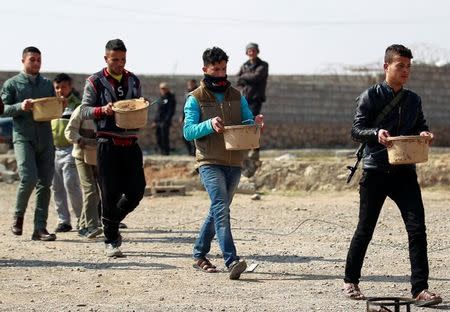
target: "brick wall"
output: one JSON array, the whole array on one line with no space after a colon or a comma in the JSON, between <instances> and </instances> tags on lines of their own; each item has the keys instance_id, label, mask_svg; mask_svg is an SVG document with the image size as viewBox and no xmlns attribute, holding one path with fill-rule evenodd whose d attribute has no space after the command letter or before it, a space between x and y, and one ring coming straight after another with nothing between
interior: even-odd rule
<instances>
[{"instance_id":1,"label":"brick wall","mask_svg":"<svg viewBox=\"0 0 450 312\"><path fill-rule=\"evenodd\" d=\"M367 87L383 79L382 73L374 75L310 75L270 76L267 88L267 101L263 106L262 112L265 116L266 126L262 140L262 146L266 148L338 147L348 147L354 145L350 138L350 130L355 108L355 98ZM442 146L450 146L450 109L448 103L450 96L450 66L438 67L422 65L415 65L408 87L414 90L422 97L424 110L428 122L437 137L436 144ZM140 76L145 96L151 99L158 98L158 84L162 81L167 81L177 96L177 114L174 120L171 132L172 146L180 150L184 149L181 137L181 126L178 121L184 103L185 81L194 77L198 80L201 76ZM154 145L155 140L154 129L147 128L143 132L141 138L144 148L149 149ZM82 91L86 75L73 75L76 89ZM0 84L15 73L0 73ZM152 119L154 108L150 110L150 119ZM55 74L46 74L51 78ZM236 79L231 77L232 83Z\"/></svg>"}]
</instances>

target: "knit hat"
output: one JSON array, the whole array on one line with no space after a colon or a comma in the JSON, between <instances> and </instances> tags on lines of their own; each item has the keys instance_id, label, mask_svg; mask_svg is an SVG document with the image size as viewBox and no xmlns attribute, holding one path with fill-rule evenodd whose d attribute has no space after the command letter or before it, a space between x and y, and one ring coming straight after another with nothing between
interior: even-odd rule
<instances>
[{"instance_id":1,"label":"knit hat","mask_svg":"<svg viewBox=\"0 0 450 312\"><path fill-rule=\"evenodd\" d=\"M256 49L256 50L259 54L259 47L257 43L256 43L250 42L252 43L248 43L246 46L246 51L247 53L248 49Z\"/></svg>"}]
</instances>

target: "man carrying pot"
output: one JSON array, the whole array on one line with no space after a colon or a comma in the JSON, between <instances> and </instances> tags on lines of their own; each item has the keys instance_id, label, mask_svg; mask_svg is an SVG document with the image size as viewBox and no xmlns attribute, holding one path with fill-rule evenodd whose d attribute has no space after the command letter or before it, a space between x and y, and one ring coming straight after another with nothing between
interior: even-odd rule
<instances>
[{"instance_id":1,"label":"man carrying pot","mask_svg":"<svg viewBox=\"0 0 450 312\"><path fill-rule=\"evenodd\" d=\"M263 126L263 115L256 116L254 120L246 100L230 83L227 78L228 55L221 49L217 47L204 50L202 57L204 65L202 69L204 76L199 87L188 95L184 108L185 118L183 132L187 141L195 140L196 149L196 165L202 182L211 200L209 211L194 245L193 255L194 261L194 267L208 273L214 273L218 271L207 257L211 247L212 240L216 235L229 275L230 279L239 279L240 275L246 270L247 263L238 256L231 231L230 205L240 180L243 155L242 151L231 151L225 149L224 134L225 126L240 125L244 120Z\"/></svg>"},{"instance_id":2,"label":"man carrying pot","mask_svg":"<svg viewBox=\"0 0 450 312\"><path fill-rule=\"evenodd\" d=\"M408 235L411 272L412 295L418 306L429 306L438 304L443 301L440 296L429 291L428 287L429 269L427 255L427 244L424 209L414 164L400 165L389 165L386 147L390 144L387 139L391 136L410 135L418 135L428 137L430 143L433 138L426 123L422 109L421 98L414 92L404 88L410 74L412 55L411 50L402 45L395 44L388 47L385 52L384 62L385 80L367 89L357 99L357 108L351 132L353 139L366 145L363 155L363 173L360 182L360 198L359 221L348 251L345 270L344 285L344 294L351 299L366 299L359 287L359 281L364 258L371 239L382 207L386 197L390 197L399 207Z\"/></svg>"},{"instance_id":3,"label":"man carrying pot","mask_svg":"<svg viewBox=\"0 0 450 312\"><path fill-rule=\"evenodd\" d=\"M132 211L136 208L143 197L146 183L143 168L143 159L142 152L137 142L139 129L128 130L116 127L112 103L123 99L136 99L141 97L141 87L139 79L132 73L125 69L127 48L121 39L115 39L107 42L104 57L107 67L87 78L83 96L81 112L82 119L94 119L97 130L97 161L102 207L102 219L105 237L105 254L109 257L119 257L123 255L120 249L122 238L119 232L119 223Z\"/></svg>"},{"instance_id":4,"label":"man carrying pot","mask_svg":"<svg viewBox=\"0 0 450 312\"><path fill-rule=\"evenodd\" d=\"M5 105L3 116L13 118L13 142L20 180L17 191L17 196L14 215L11 230L14 235L22 235L24 218L25 213L31 193L36 189L36 206L34 216L34 229L31 240L52 241L56 239L56 235L48 233L47 228L48 211L51 194L51 187L54 171L54 149L51 125L49 121L38 122L33 119L32 110L33 104L32 99L55 96L52 81L40 75L41 61L41 53L38 48L31 46L23 50L22 57L23 71L5 82L1 91L1 98Z\"/></svg>"}]
</instances>

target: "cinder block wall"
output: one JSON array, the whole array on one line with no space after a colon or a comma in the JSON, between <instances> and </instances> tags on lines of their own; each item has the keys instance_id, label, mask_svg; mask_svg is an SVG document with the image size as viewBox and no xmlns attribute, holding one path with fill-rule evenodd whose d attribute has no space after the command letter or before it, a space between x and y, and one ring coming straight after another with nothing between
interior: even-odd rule
<instances>
[{"instance_id":1,"label":"cinder block wall","mask_svg":"<svg viewBox=\"0 0 450 312\"><path fill-rule=\"evenodd\" d=\"M270 76L267 88L267 101L263 106L262 112L265 116L266 124L262 139L262 147L267 148L338 147L355 146L350 137L350 130L354 114L356 97L369 86L383 79L383 73L373 75L302 75ZM439 67L423 65L415 65L408 86L419 94L422 98L424 112L429 124L436 135L436 145L443 146L450 146L450 109L448 104L450 97L450 66ZM140 76L145 97L152 99L158 98L158 86L161 81L168 82L177 98L177 113L174 119L171 134L172 146L180 151L184 148L181 138L181 126L179 122L184 102L186 81L193 78L200 80L200 76ZM151 150L155 143L154 129L147 127L143 132L141 138L144 149ZM79 91L83 90L84 81L88 75L74 74L75 86ZM0 72L0 84L16 73ZM148 116L152 121L154 114L154 108L151 108ZM55 73L47 73L48 78L54 77ZM235 82L235 77L230 77L231 81Z\"/></svg>"}]
</instances>

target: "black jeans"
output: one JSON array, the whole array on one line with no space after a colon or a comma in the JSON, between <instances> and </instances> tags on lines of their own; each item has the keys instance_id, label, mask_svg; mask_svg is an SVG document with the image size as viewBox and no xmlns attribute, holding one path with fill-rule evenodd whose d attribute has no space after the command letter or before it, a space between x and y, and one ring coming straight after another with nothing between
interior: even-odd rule
<instances>
[{"instance_id":1,"label":"black jeans","mask_svg":"<svg viewBox=\"0 0 450 312\"><path fill-rule=\"evenodd\" d=\"M408 234L410 265L411 263L411 281L412 287L411 292L414 297L423 290L428 288L429 269L427 255L427 247L426 232L424 210L420 188L417 181L417 176L415 170L411 168L399 167L395 168L387 173L375 171L364 171L360 182L360 204L359 221L350 246L347 256L344 281L348 283L354 283L358 284L361 274L361 270L368 245L372 237L381 209L386 198L388 196L395 202L400 210Z\"/></svg>"},{"instance_id":2,"label":"black jeans","mask_svg":"<svg viewBox=\"0 0 450 312\"><path fill-rule=\"evenodd\" d=\"M157 144L158 146L161 154L164 155L169 155L170 153L170 144L169 140L170 128L170 123L163 123L158 125L157 124L156 133Z\"/></svg>"},{"instance_id":3,"label":"black jeans","mask_svg":"<svg viewBox=\"0 0 450 312\"><path fill-rule=\"evenodd\" d=\"M144 194L146 184L143 167L143 159L141 150L138 144L134 143L129 146L118 146L113 144L110 139L102 139L99 139L97 151L98 175L101 192L102 214L102 220L104 228L105 243L116 243L119 237L119 223L132 211L137 207Z\"/></svg>"}]
</instances>

